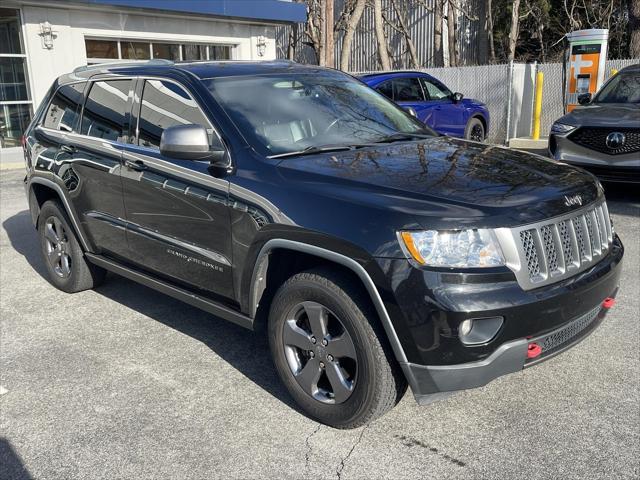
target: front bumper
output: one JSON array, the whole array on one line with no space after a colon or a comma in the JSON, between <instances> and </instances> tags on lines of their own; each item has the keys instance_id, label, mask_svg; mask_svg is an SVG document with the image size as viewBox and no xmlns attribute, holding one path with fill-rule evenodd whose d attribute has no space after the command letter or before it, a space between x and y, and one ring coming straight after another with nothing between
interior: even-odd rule
<instances>
[{"instance_id":1,"label":"front bumper","mask_svg":"<svg viewBox=\"0 0 640 480\"><path fill-rule=\"evenodd\" d=\"M396 299L395 306L388 309L396 314L392 318L408 360L401 366L419 404L429 403L445 393L483 386L497 377L518 371L555 355L574 345L589 334L600 324L606 313L601 303L607 298L615 296L618 286L624 249L618 237L615 236L608 255L587 270L565 280L546 286L526 291L520 288L511 272L499 272L464 274L449 272L437 272L402 265L403 260L388 260L381 265L394 272L396 281L391 288ZM465 320L498 316L505 318L502 327L491 341L478 345L464 345L458 334L459 325ZM528 347L534 341L543 347L542 353L534 359L527 359Z\"/></svg>"},{"instance_id":2,"label":"front bumper","mask_svg":"<svg viewBox=\"0 0 640 480\"><path fill-rule=\"evenodd\" d=\"M425 366L413 364L404 364L403 369L417 402L422 405L427 404L441 397L443 393L449 393L461 390L480 387L501 376L516 372L551 358L582 341L600 325L609 309L603 306L599 306L556 330L534 338L525 338L505 343L484 360L457 365L437 366ZM542 351L536 358L529 358L529 345L539 345ZM616 298L614 294L610 298Z\"/></svg>"},{"instance_id":3,"label":"front bumper","mask_svg":"<svg viewBox=\"0 0 640 480\"><path fill-rule=\"evenodd\" d=\"M592 150L581 145L575 143L566 135L551 134L549 138L549 153L556 160L580 167L592 173L602 180L606 181L632 183L640 183L640 155L636 152L624 154L612 155Z\"/></svg>"}]
</instances>

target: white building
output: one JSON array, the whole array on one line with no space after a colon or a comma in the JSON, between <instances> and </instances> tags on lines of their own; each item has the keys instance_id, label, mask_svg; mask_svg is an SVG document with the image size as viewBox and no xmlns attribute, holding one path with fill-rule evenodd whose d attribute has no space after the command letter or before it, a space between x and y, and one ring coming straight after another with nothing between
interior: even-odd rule
<instances>
[{"instance_id":1,"label":"white building","mask_svg":"<svg viewBox=\"0 0 640 480\"><path fill-rule=\"evenodd\" d=\"M275 34L279 24L305 21L306 15L305 6L285 0L107 0L63 1L3 0L0 9L0 159L4 162L19 160L21 156L20 138L35 111L55 78L79 66L93 63L158 58L177 60L236 59L241 60L267 60L276 58Z\"/></svg>"}]
</instances>

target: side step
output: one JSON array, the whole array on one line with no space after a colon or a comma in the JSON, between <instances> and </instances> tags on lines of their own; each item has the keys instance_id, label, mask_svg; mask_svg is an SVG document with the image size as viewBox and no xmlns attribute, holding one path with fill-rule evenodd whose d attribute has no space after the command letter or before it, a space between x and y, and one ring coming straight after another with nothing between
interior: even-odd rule
<instances>
[{"instance_id":1,"label":"side step","mask_svg":"<svg viewBox=\"0 0 640 480\"><path fill-rule=\"evenodd\" d=\"M217 316L248 329L253 330L253 319L228 307L224 306L153 277L149 275L118 264L118 263L95 254L85 253L85 255L90 262L98 266L139 283Z\"/></svg>"}]
</instances>

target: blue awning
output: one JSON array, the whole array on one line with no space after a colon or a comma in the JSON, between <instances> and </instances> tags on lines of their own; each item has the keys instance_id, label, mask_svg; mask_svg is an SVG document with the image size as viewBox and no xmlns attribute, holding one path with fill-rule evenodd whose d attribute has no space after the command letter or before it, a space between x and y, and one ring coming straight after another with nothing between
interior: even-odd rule
<instances>
[{"instance_id":1,"label":"blue awning","mask_svg":"<svg viewBox=\"0 0 640 480\"><path fill-rule=\"evenodd\" d=\"M306 22L306 8L305 4L279 0L82 0L74 2L89 4L150 10L201 15L205 16L222 17L280 22Z\"/></svg>"}]
</instances>

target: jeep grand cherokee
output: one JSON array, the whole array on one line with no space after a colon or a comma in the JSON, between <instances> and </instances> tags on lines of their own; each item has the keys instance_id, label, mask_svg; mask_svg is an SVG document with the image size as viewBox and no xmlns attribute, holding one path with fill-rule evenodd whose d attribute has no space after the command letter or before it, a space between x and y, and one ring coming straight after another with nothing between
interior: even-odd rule
<instances>
[{"instance_id":1,"label":"jeep grand cherokee","mask_svg":"<svg viewBox=\"0 0 640 480\"><path fill-rule=\"evenodd\" d=\"M597 326L614 300L624 248L613 229L600 183L584 170L505 148L440 136L359 80L337 71L285 62L247 63L150 63L83 67L56 80L25 135L26 191L51 283L67 293L99 286L108 269L267 336L277 372L293 398L312 417L337 428L353 428L384 414L400 400L409 384L418 403L428 403L451 392L482 386L498 376L518 371L549 358L578 342Z\"/></svg>"}]
</instances>

